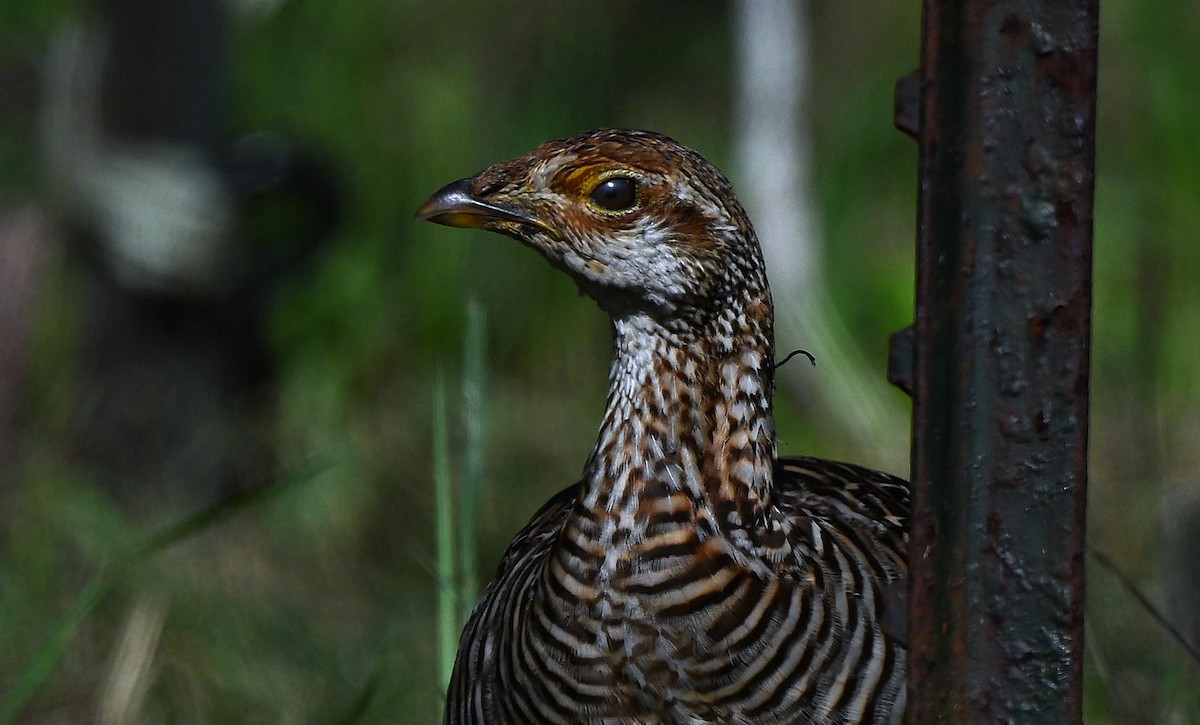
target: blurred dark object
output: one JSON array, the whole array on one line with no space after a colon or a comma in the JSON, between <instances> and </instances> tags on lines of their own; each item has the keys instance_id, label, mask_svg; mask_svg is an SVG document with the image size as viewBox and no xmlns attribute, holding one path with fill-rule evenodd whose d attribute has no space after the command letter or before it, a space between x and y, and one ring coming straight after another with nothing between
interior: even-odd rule
<instances>
[{"instance_id":1,"label":"blurred dark object","mask_svg":"<svg viewBox=\"0 0 1200 725\"><path fill-rule=\"evenodd\" d=\"M1200 560L1200 496L1193 490L1181 485L1180 491L1167 498L1165 535L1166 551L1165 573L1170 617L1182 635L1193 648L1200 649L1200 609L1197 605L1200 600Z\"/></svg>"},{"instance_id":2,"label":"blurred dark object","mask_svg":"<svg viewBox=\"0 0 1200 725\"><path fill-rule=\"evenodd\" d=\"M81 269L84 306L75 373L69 449L73 461L91 470L122 502L154 512L196 508L267 478L274 469L271 387L275 373L264 340L264 323L273 293L303 266L334 229L340 214L339 191L328 168L283 135L256 133L228 146L222 142L227 21L224 4L200 0L118 0L103 5L104 32L66 31L50 55L43 134L51 187L67 219L67 254Z\"/></svg>"},{"instance_id":3,"label":"blurred dark object","mask_svg":"<svg viewBox=\"0 0 1200 725\"><path fill-rule=\"evenodd\" d=\"M36 304L37 276L46 245L46 222L42 211L32 204L11 208L0 207L0 471L8 468L14 459L18 431L21 427L18 403L25 380L25 370Z\"/></svg>"},{"instance_id":4,"label":"blurred dark object","mask_svg":"<svg viewBox=\"0 0 1200 725\"><path fill-rule=\"evenodd\" d=\"M108 0L102 3L107 45L101 102L102 126L113 138L162 141L188 146L208 158L217 151L222 135L227 52L229 32L228 3L207 0Z\"/></svg>"}]
</instances>

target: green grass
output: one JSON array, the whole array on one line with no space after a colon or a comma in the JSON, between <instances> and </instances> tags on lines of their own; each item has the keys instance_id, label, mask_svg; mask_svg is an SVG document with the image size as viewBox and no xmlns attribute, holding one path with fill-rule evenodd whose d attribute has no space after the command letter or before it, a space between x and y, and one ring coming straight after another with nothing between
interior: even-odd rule
<instances>
[{"instance_id":1,"label":"green grass","mask_svg":"<svg viewBox=\"0 0 1200 725\"><path fill-rule=\"evenodd\" d=\"M436 377L433 392L433 435L432 452L436 518L438 601L438 652L440 681L444 690L450 681L460 633L478 597L475 524L479 495L483 480L486 405L485 316L478 303L473 301L467 305L467 324L465 328L461 415L463 438L458 477L452 473L446 380L440 374Z\"/></svg>"},{"instance_id":2,"label":"green grass","mask_svg":"<svg viewBox=\"0 0 1200 725\"><path fill-rule=\"evenodd\" d=\"M95 615L97 607L120 586L131 578L139 567L186 539L208 532L246 509L266 505L271 500L313 479L330 464L311 464L300 471L229 498L149 534L131 546L119 548L97 567L91 578L75 596L55 622L50 622L50 631L43 641L36 644L29 662L17 670L13 684L0 697L0 725L15 723L36 693L56 671L84 622Z\"/></svg>"},{"instance_id":3,"label":"green grass","mask_svg":"<svg viewBox=\"0 0 1200 725\"><path fill-rule=\"evenodd\" d=\"M439 680L443 686L449 683L454 662L458 632L460 627L458 579L456 566L458 555L456 551L455 508L450 469L445 382L440 375L435 381L433 411L433 451L437 546L439 673Z\"/></svg>"}]
</instances>

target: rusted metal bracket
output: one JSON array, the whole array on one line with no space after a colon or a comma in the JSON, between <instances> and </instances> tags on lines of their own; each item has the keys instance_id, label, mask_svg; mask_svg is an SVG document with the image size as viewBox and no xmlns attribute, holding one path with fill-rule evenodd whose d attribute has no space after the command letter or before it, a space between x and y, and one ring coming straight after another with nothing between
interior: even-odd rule
<instances>
[{"instance_id":1,"label":"rusted metal bracket","mask_svg":"<svg viewBox=\"0 0 1200 725\"><path fill-rule=\"evenodd\" d=\"M913 467L914 507L910 542L909 723L1078 723L1082 717L1084 537L1098 0L924 0L922 68L896 85L896 125L920 143L920 172L916 323L894 336L888 377L914 395Z\"/></svg>"},{"instance_id":2,"label":"rusted metal bracket","mask_svg":"<svg viewBox=\"0 0 1200 725\"><path fill-rule=\"evenodd\" d=\"M914 327L910 325L892 334L889 339L889 350L887 376L888 381L910 396L913 394L913 387Z\"/></svg>"}]
</instances>

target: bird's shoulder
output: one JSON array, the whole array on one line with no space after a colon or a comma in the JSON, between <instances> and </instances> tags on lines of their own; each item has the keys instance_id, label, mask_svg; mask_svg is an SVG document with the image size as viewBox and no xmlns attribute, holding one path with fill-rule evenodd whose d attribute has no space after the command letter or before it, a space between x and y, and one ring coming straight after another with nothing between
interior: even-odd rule
<instances>
[{"instance_id":1,"label":"bird's shoulder","mask_svg":"<svg viewBox=\"0 0 1200 725\"><path fill-rule=\"evenodd\" d=\"M904 478L854 464L809 457L784 457L776 460L774 480L775 505L794 522L817 522L825 532L854 539L859 545L872 547L903 572L907 552L907 535L910 507L910 484Z\"/></svg>"},{"instance_id":2,"label":"bird's shoulder","mask_svg":"<svg viewBox=\"0 0 1200 725\"><path fill-rule=\"evenodd\" d=\"M546 554L554 545L580 492L582 482L578 482L563 489L544 503L512 540L501 559L497 573L499 578L503 578L506 573L520 567L522 563Z\"/></svg>"},{"instance_id":3,"label":"bird's shoulder","mask_svg":"<svg viewBox=\"0 0 1200 725\"><path fill-rule=\"evenodd\" d=\"M855 464L810 457L781 457L776 461L774 474L775 490L782 499L781 505L806 505L822 507L833 507L902 528L907 526L910 503L910 485L907 480L891 474Z\"/></svg>"}]
</instances>

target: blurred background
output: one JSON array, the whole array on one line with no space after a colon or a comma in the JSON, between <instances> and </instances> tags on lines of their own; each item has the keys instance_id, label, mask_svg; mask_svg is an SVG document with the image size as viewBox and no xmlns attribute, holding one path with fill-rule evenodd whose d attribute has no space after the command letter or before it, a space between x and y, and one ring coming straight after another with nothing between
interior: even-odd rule
<instances>
[{"instance_id":1,"label":"blurred background","mask_svg":"<svg viewBox=\"0 0 1200 725\"><path fill-rule=\"evenodd\" d=\"M507 542L543 501L576 478L592 445L606 390L610 332L604 315L534 254L500 237L412 223L413 210L435 188L546 141L599 125L654 128L698 149L729 175L763 235L779 310L779 355L804 346L819 363L790 362L777 398L781 451L847 459L907 474L908 399L884 383L887 336L912 319L916 144L892 128L892 83L919 65L919 2L567 3L379 0L8 0L0 5L0 722L434 722L440 714L445 646L438 643L439 592L470 597L472 565L486 582ZM1200 647L1200 243L1200 3L1103 2L1098 157L1089 540ZM1090 567L1086 709L1089 722L1200 723L1200 667L1107 567ZM438 547L438 516L467 531L449 571Z\"/></svg>"}]
</instances>

